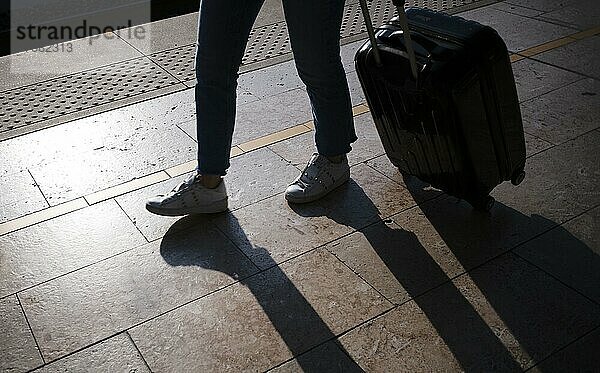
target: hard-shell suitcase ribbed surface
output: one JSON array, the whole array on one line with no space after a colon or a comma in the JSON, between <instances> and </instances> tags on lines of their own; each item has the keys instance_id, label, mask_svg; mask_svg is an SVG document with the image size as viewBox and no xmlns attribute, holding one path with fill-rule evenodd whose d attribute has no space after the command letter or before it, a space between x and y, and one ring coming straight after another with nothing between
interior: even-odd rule
<instances>
[{"instance_id":1,"label":"hard-shell suitcase ribbed surface","mask_svg":"<svg viewBox=\"0 0 600 373\"><path fill-rule=\"evenodd\" d=\"M502 39L492 28L454 16L418 8L411 8L406 11L419 72L417 80L413 78L405 47L403 33L398 23L393 19L377 31L376 37L382 65L375 64L371 42L365 43L356 54L355 61L357 72L385 150L392 163L404 173L411 174L452 195L466 200L478 209L489 209L494 202L488 193L501 182L510 180L516 185L524 178L525 154L524 134L514 78L507 49Z\"/></svg>"}]
</instances>

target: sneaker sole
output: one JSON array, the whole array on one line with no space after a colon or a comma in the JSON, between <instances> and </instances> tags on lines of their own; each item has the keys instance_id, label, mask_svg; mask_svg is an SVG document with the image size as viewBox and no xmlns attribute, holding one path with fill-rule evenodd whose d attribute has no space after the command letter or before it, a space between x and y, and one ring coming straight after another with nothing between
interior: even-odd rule
<instances>
[{"instance_id":1,"label":"sneaker sole","mask_svg":"<svg viewBox=\"0 0 600 373\"><path fill-rule=\"evenodd\" d=\"M348 171L347 177L342 178L335 183L332 188L320 194L312 196L305 196L297 198L293 196L285 194L285 199L289 202L293 203L298 204L308 203L316 201L324 197L350 180L350 174Z\"/></svg>"},{"instance_id":2,"label":"sneaker sole","mask_svg":"<svg viewBox=\"0 0 600 373\"><path fill-rule=\"evenodd\" d=\"M228 209L228 201L229 200L225 199L209 205L197 207L177 209L168 209L157 207L150 205L146 204L146 209L150 212L157 215L166 216L178 216L206 214L212 214L224 212Z\"/></svg>"}]
</instances>

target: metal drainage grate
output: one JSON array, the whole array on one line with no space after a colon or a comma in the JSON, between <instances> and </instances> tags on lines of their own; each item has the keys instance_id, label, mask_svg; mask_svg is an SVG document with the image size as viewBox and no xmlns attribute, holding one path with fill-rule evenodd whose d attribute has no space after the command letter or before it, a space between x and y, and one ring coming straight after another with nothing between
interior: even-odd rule
<instances>
[{"instance_id":1,"label":"metal drainage grate","mask_svg":"<svg viewBox=\"0 0 600 373\"><path fill-rule=\"evenodd\" d=\"M182 82L192 81L195 77L194 66L195 44L151 54L146 58L139 58L7 91L0 93L0 139L7 138L17 129L19 134L28 132L44 126L44 122L81 111L161 89ZM253 29L250 35L248 44L242 63L249 66L260 62L263 68L268 60L277 61L274 57L290 55L291 49L285 22L279 22ZM341 32L342 40L365 33L359 3L346 5ZM440 10L445 10L469 5L484 0L411 0L408 5ZM374 0L370 5L372 18L375 24L380 24L393 16L395 10L390 0ZM50 123L50 125L61 123L59 119ZM139 97L146 99L148 95Z\"/></svg>"}]
</instances>

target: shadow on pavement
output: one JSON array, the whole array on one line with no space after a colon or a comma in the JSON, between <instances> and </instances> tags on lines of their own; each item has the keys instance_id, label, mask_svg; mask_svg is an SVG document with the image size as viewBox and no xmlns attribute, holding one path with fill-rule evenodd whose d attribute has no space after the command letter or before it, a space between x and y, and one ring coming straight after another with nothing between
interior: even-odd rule
<instances>
[{"instance_id":1,"label":"shadow on pavement","mask_svg":"<svg viewBox=\"0 0 600 373\"><path fill-rule=\"evenodd\" d=\"M327 356L316 359L305 353L314 347L329 340L334 340L336 336L294 284L275 262L271 260L272 267L265 272L240 281L250 290L302 369L307 372L362 372L361 368L345 354L343 348L338 344L337 348L327 348L319 353ZM198 255L197 251L202 249L202 232L196 238L196 243L191 243L187 234L182 233L191 227L207 224L211 224L208 218L196 216L182 218L171 227L165 236L161 244L161 254L165 261L173 266L198 266L225 273L234 278L238 277L237 273L228 272L232 265L217 266L213 260L207 260L202 255ZM237 223L237 219L231 214L229 221L237 231L243 232ZM271 258L267 250L255 246L254 250L263 250L265 258ZM264 278L256 279L268 273Z\"/></svg>"},{"instance_id":2,"label":"shadow on pavement","mask_svg":"<svg viewBox=\"0 0 600 373\"><path fill-rule=\"evenodd\" d=\"M483 270L470 272L470 278L531 360L514 348L508 349L479 313L422 245L415 233L385 224L378 224L375 229L353 226L353 220L333 209L325 215L340 224L349 225L360 231L399 283L420 308L465 371L522 371L523 367L546 358L548 354L580 337L594 325L594 316L581 316L582 311L596 308L594 304L580 297L560 283L543 273L531 274L535 267L509 261L503 267L508 273L498 271L492 275ZM419 206L429 222L464 268L468 270L509 250L519 243L519 237L515 237L514 227L531 231L529 238L553 227L556 237L569 252L563 266L574 272L578 271L583 260L587 261L588 273L600 273L600 257L569 232L555 223L538 215L528 216L497 202L491 215L474 211L467 203L445 196L436 199L437 192L415 178L409 177L404 180L415 200L432 200ZM377 208L360 187L351 180L348 187L356 191L352 196L361 206L367 206L372 211L364 211L365 216L378 212ZM314 216L312 206L292 206L301 216ZM571 309L573 299L577 299L580 309ZM432 295L419 296L437 286ZM498 219L493 217L494 212L502 216ZM564 329L576 328L571 334ZM521 273L510 273L513 268Z\"/></svg>"},{"instance_id":3,"label":"shadow on pavement","mask_svg":"<svg viewBox=\"0 0 600 373\"><path fill-rule=\"evenodd\" d=\"M419 307L465 371L522 371L522 367L541 360L580 336L587 325L593 323L594 315L582 316L577 309L571 310L569 300L561 297L574 293L557 281L548 281L546 274L528 275L527 271L511 278L512 272L494 276L478 269L469 276L526 353L524 357L515 346L506 346L447 274L431 256L413 232L387 224L379 224L365 229L361 221L337 209L323 208L323 203L317 202L312 204L290 206L301 216L325 216L339 223L360 230L371 246L400 284ZM593 258L592 268L600 272L600 260L593 251L563 228L540 216L526 216L497 202L494 211L502 215L502 219L495 219L490 215L474 212L467 203L458 204L453 198L435 198L440 192L424 189L424 184L410 180L406 183L417 200L435 199L419 206L426 217L464 268L468 270L511 249L518 241L511 227L520 226L527 230L536 228L545 231L554 226L560 241L570 252L570 260L564 263L565 267L575 271L582 258ZM333 332L281 269L270 259L273 267L269 269L272 286L266 287L251 279L242 281L250 290L304 371L363 371L338 342L337 356L329 355L316 359L305 353L316 345L336 338ZM206 261L196 254L187 255L185 243L179 242L181 228L202 224L210 224L206 218L190 217L179 220L169 231L161 244L161 256L171 265L206 266ZM357 183L351 180L333 199L353 198L358 205L363 206L361 213L367 216L378 215L379 211ZM217 266L208 268L224 272L235 278L237 275ZM270 258L267 249L254 247L264 252L264 258ZM547 309L548 305L560 305L559 309ZM423 295L434 288L435 296ZM237 225L236 217L231 214L230 220ZM583 302L579 299L579 305L596 306ZM243 233L239 224L233 229ZM573 328L570 334L565 328Z\"/></svg>"}]
</instances>

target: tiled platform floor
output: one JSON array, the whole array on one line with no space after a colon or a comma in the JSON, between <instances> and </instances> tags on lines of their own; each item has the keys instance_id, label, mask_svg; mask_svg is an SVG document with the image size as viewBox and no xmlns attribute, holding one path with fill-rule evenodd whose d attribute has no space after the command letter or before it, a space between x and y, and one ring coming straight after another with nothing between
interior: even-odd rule
<instances>
[{"instance_id":1,"label":"tiled platform floor","mask_svg":"<svg viewBox=\"0 0 600 373\"><path fill-rule=\"evenodd\" d=\"M600 54L599 6L593 0L511 0L466 13L462 15L494 25L506 39L516 61L513 65L525 123L528 157L526 181L518 187L504 183L492 193L498 202L490 214L475 213L468 204L429 188L415 179L403 179L385 157L353 69L352 56L360 41L343 49L360 138L350 156L352 180L337 193L308 206L289 206L280 194L313 152L310 112L304 90L291 61L243 75L231 169L227 179L232 211L210 217L160 218L144 211L144 198L177 184L195 156L194 110L191 89L0 142L0 371L202 372L207 371L408 372L417 371L598 371L600 340L600 159L600 97L597 58Z\"/></svg>"}]
</instances>

